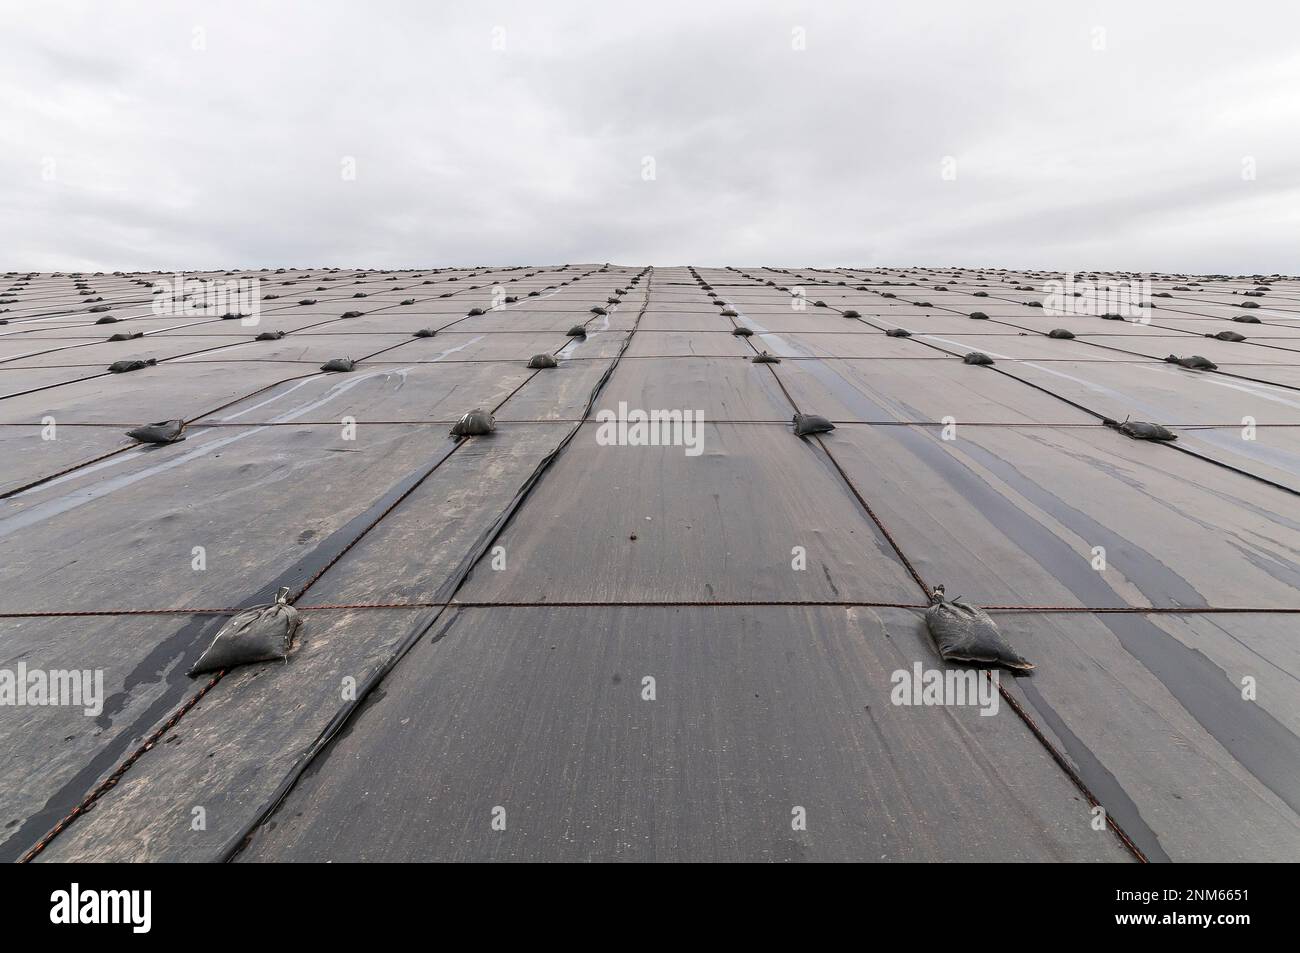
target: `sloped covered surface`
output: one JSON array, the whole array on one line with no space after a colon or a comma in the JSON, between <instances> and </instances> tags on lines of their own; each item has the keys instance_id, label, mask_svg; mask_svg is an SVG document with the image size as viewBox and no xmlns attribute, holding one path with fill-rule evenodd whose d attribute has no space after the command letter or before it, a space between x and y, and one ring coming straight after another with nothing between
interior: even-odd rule
<instances>
[{"instance_id":1,"label":"sloped covered surface","mask_svg":"<svg viewBox=\"0 0 1300 953\"><path fill-rule=\"evenodd\" d=\"M103 707L0 705L0 739L19 766L0 779L0 856L46 860L1288 860L1300 855L1300 699L1295 635L1300 601L1300 378L1300 283L1278 276L1149 279L1156 306L1107 321L1052 294L1062 275L988 270L620 267L594 264L389 272L311 270L190 276L259 279L256 323L222 319L221 307L155 314L156 275L12 275L0 332L1 669L101 671ZM1037 668L978 703L897 704L900 675L943 669L922 615L934 585L988 607L1009 642ZM192 682L183 674L234 610L268 600L286 585L305 622L289 659ZM189 423L182 443L140 449L123 431L170 417ZM1132 418L1171 426L1173 446L1132 441L1104 423ZM630 412L665 415L665 440L636 440L616 424ZM472 408L497 415L491 435L455 439L450 424ZM836 429L802 439L790 427L795 411L829 417ZM1167 354L1209 356L1220 369L1194 372L1163 362ZM159 361L131 374L106 372L123 355ZM317 365L339 355L358 361L352 373L322 373ZM1206 339L1224 328L1246 334L1245 343ZM983 368L961 362L974 349L995 359ZM556 368L527 368L537 353L554 355Z\"/></svg>"}]
</instances>

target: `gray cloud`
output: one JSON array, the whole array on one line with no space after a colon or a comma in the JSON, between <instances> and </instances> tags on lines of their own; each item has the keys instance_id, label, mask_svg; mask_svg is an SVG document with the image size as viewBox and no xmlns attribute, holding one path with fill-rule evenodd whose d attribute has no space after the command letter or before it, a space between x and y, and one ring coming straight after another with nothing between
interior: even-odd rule
<instances>
[{"instance_id":1,"label":"gray cloud","mask_svg":"<svg viewBox=\"0 0 1300 953\"><path fill-rule=\"evenodd\" d=\"M632 263L963 264L1213 272L1295 272L1300 197L1300 52L1295 45L1300 9L1281 3L1085 3L1066 10L1042 3L787 4L658 2L642 6L589 3L321 3L299 5L246 3L6 3L0 47L0 231L6 268L123 269L283 265L414 266L478 262L618 261ZM356 180L341 177L345 156L356 159ZM642 179L644 156L654 157L656 178ZM945 156L955 161L955 180L940 176ZM791 48L794 29L804 30L806 50ZM492 49L496 29L504 30L505 50Z\"/></svg>"}]
</instances>

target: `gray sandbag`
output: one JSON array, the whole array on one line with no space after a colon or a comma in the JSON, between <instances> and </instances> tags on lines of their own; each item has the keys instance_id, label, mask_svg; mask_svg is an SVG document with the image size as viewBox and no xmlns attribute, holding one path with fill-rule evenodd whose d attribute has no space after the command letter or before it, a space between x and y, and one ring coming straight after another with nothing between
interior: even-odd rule
<instances>
[{"instance_id":1,"label":"gray sandbag","mask_svg":"<svg viewBox=\"0 0 1300 953\"><path fill-rule=\"evenodd\" d=\"M341 314L341 318L346 319L350 319L364 316L364 312L357 310L350 310Z\"/></svg>"},{"instance_id":2,"label":"gray sandbag","mask_svg":"<svg viewBox=\"0 0 1300 953\"><path fill-rule=\"evenodd\" d=\"M526 366L530 369L544 369L558 367L557 362L551 354L547 353L540 353L531 357Z\"/></svg>"},{"instance_id":3,"label":"gray sandbag","mask_svg":"<svg viewBox=\"0 0 1300 953\"><path fill-rule=\"evenodd\" d=\"M568 337L585 338L587 333L584 325L576 325L571 327L567 333Z\"/></svg>"},{"instance_id":4,"label":"gray sandbag","mask_svg":"<svg viewBox=\"0 0 1300 953\"><path fill-rule=\"evenodd\" d=\"M782 362L780 358L772 355L765 351L762 351L760 354L751 359L753 363L768 364L774 364Z\"/></svg>"},{"instance_id":5,"label":"gray sandbag","mask_svg":"<svg viewBox=\"0 0 1300 953\"><path fill-rule=\"evenodd\" d=\"M857 319L861 317L860 313L857 310L849 309L842 312L842 317L850 319Z\"/></svg>"},{"instance_id":6,"label":"gray sandbag","mask_svg":"<svg viewBox=\"0 0 1300 953\"><path fill-rule=\"evenodd\" d=\"M1221 331L1216 334L1206 334L1206 338L1211 338L1229 342L1242 342L1247 340L1245 336L1235 332L1226 330Z\"/></svg>"},{"instance_id":7,"label":"gray sandbag","mask_svg":"<svg viewBox=\"0 0 1300 953\"><path fill-rule=\"evenodd\" d=\"M732 309L725 309L720 312L720 316L727 317L738 317L738 312Z\"/></svg>"},{"instance_id":8,"label":"gray sandbag","mask_svg":"<svg viewBox=\"0 0 1300 953\"><path fill-rule=\"evenodd\" d=\"M1247 309L1255 309L1259 308L1259 304L1257 302L1250 301L1246 302L1240 302L1239 307Z\"/></svg>"},{"instance_id":9,"label":"gray sandbag","mask_svg":"<svg viewBox=\"0 0 1300 953\"><path fill-rule=\"evenodd\" d=\"M608 314L605 308L598 306L593 306L590 310L590 312L598 316Z\"/></svg>"},{"instance_id":10,"label":"gray sandbag","mask_svg":"<svg viewBox=\"0 0 1300 953\"><path fill-rule=\"evenodd\" d=\"M249 317L248 314L232 312L228 312L221 315L221 320L235 320Z\"/></svg>"},{"instance_id":11,"label":"gray sandbag","mask_svg":"<svg viewBox=\"0 0 1300 953\"><path fill-rule=\"evenodd\" d=\"M255 337L254 341L272 341L282 339L285 335L285 331L267 331L259 334Z\"/></svg>"},{"instance_id":12,"label":"gray sandbag","mask_svg":"<svg viewBox=\"0 0 1300 953\"><path fill-rule=\"evenodd\" d=\"M288 603L289 588L280 588L274 603L245 610L232 617L220 630L211 644L187 674L192 677L209 672L261 661L286 660L295 635L301 625L300 613Z\"/></svg>"},{"instance_id":13,"label":"gray sandbag","mask_svg":"<svg viewBox=\"0 0 1300 953\"><path fill-rule=\"evenodd\" d=\"M887 336L898 338L906 338L911 336L911 332L900 328L896 328L894 329L890 329L885 332Z\"/></svg>"},{"instance_id":14,"label":"gray sandbag","mask_svg":"<svg viewBox=\"0 0 1300 953\"><path fill-rule=\"evenodd\" d=\"M96 320L93 324L99 325L117 323L119 319L110 315L107 315Z\"/></svg>"},{"instance_id":15,"label":"gray sandbag","mask_svg":"<svg viewBox=\"0 0 1300 953\"><path fill-rule=\"evenodd\" d=\"M1022 657L1006 643L995 623L982 608L957 599L949 600L944 596L944 588L938 585L931 597L931 604L925 614L927 627L943 661L983 668L1003 668L1017 675L1030 672L1036 667Z\"/></svg>"},{"instance_id":16,"label":"gray sandbag","mask_svg":"<svg viewBox=\"0 0 1300 953\"><path fill-rule=\"evenodd\" d=\"M152 423L127 431L126 435L143 443L162 444L173 443L184 439L183 432L186 425L183 419L173 419L167 421Z\"/></svg>"},{"instance_id":17,"label":"gray sandbag","mask_svg":"<svg viewBox=\"0 0 1300 953\"><path fill-rule=\"evenodd\" d=\"M835 429L835 425L822 415L796 413L793 417L794 433L799 436L830 432Z\"/></svg>"},{"instance_id":18,"label":"gray sandbag","mask_svg":"<svg viewBox=\"0 0 1300 953\"><path fill-rule=\"evenodd\" d=\"M119 332L112 335L106 340L109 342L118 342L130 340L139 339L143 337L143 332L138 331L136 332Z\"/></svg>"},{"instance_id":19,"label":"gray sandbag","mask_svg":"<svg viewBox=\"0 0 1300 953\"><path fill-rule=\"evenodd\" d=\"M1101 319L1105 320L1120 321L1124 320L1124 317L1117 313L1109 312L1100 315Z\"/></svg>"},{"instance_id":20,"label":"gray sandbag","mask_svg":"<svg viewBox=\"0 0 1300 953\"><path fill-rule=\"evenodd\" d=\"M1232 318L1234 322L1240 323L1261 324L1261 320L1257 317L1252 315L1239 315Z\"/></svg>"},{"instance_id":21,"label":"gray sandbag","mask_svg":"<svg viewBox=\"0 0 1300 953\"><path fill-rule=\"evenodd\" d=\"M406 306L412 305L416 303L416 299L412 298L408 299L403 299L399 305ZM507 302L508 302L512 299L506 298Z\"/></svg>"},{"instance_id":22,"label":"gray sandbag","mask_svg":"<svg viewBox=\"0 0 1300 953\"><path fill-rule=\"evenodd\" d=\"M1177 439L1177 435L1161 425L1144 421L1132 421L1128 419L1121 423L1109 418L1104 418L1103 423L1134 439L1160 441L1172 441Z\"/></svg>"},{"instance_id":23,"label":"gray sandbag","mask_svg":"<svg viewBox=\"0 0 1300 953\"><path fill-rule=\"evenodd\" d=\"M988 315L981 311L975 311L970 313L969 314L969 318L979 320L988 320Z\"/></svg>"},{"instance_id":24,"label":"gray sandbag","mask_svg":"<svg viewBox=\"0 0 1300 953\"><path fill-rule=\"evenodd\" d=\"M463 415L452 427L450 433L454 436L470 436L485 435L493 432L495 428L495 419L492 414L481 409L475 409Z\"/></svg>"},{"instance_id":25,"label":"gray sandbag","mask_svg":"<svg viewBox=\"0 0 1300 953\"><path fill-rule=\"evenodd\" d=\"M415 331L412 336L418 338L427 338L436 336L437 330L426 328Z\"/></svg>"},{"instance_id":26,"label":"gray sandbag","mask_svg":"<svg viewBox=\"0 0 1300 953\"><path fill-rule=\"evenodd\" d=\"M732 334L733 336L742 337L747 337L752 336L753 332L750 328L746 327L740 326L733 329Z\"/></svg>"},{"instance_id":27,"label":"gray sandbag","mask_svg":"<svg viewBox=\"0 0 1300 953\"><path fill-rule=\"evenodd\" d=\"M484 310L478 307L474 307L467 312L467 316L479 316L484 314Z\"/></svg>"},{"instance_id":28,"label":"gray sandbag","mask_svg":"<svg viewBox=\"0 0 1300 953\"><path fill-rule=\"evenodd\" d=\"M102 312L106 312L110 310L112 306L106 305L96 305L87 310L92 313Z\"/></svg>"},{"instance_id":29,"label":"gray sandbag","mask_svg":"<svg viewBox=\"0 0 1300 953\"><path fill-rule=\"evenodd\" d=\"M307 298L299 301L298 304L302 306L308 306L317 304L317 299L313 299Z\"/></svg>"},{"instance_id":30,"label":"gray sandbag","mask_svg":"<svg viewBox=\"0 0 1300 953\"><path fill-rule=\"evenodd\" d=\"M356 362L349 358L333 358L321 365L320 370L328 372L349 372L354 370Z\"/></svg>"},{"instance_id":31,"label":"gray sandbag","mask_svg":"<svg viewBox=\"0 0 1300 953\"><path fill-rule=\"evenodd\" d=\"M125 373L156 365L158 360L150 358L143 360L122 360L114 362L108 366L108 371L115 374Z\"/></svg>"},{"instance_id":32,"label":"gray sandbag","mask_svg":"<svg viewBox=\"0 0 1300 953\"><path fill-rule=\"evenodd\" d=\"M995 363L991 357L981 352L970 352L963 356L963 363L974 365L991 365Z\"/></svg>"},{"instance_id":33,"label":"gray sandbag","mask_svg":"<svg viewBox=\"0 0 1300 953\"><path fill-rule=\"evenodd\" d=\"M1171 354L1164 360L1169 363L1174 363L1186 368L1192 369L1213 370L1217 369L1218 365L1204 357L1199 355L1193 355L1181 358Z\"/></svg>"}]
</instances>

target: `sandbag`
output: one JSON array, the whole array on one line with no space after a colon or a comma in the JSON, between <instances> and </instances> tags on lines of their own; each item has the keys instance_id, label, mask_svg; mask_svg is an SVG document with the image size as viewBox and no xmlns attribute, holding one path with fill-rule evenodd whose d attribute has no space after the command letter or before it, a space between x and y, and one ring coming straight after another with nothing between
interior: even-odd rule
<instances>
[{"instance_id":1,"label":"sandbag","mask_svg":"<svg viewBox=\"0 0 1300 953\"><path fill-rule=\"evenodd\" d=\"M106 340L109 342L118 342L143 338L143 332L138 331L136 332L119 332L112 335Z\"/></svg>"},{"instance_id":2,"label":"sandbag","mask_svg":"<svg viewBox=\"0 0 1300 953\"><path fill-rule=\"evenodd\" d=\"M97 325L116 323L120 320L112 315L107 315L96 320L94 323Z\"/></svg>"},{"instance_id":3,"label":"sandbag","mask_svg":"<svg viewBox=\"0 0 1300 953\"><path fill-rule=\"evenodd\" d=\"M582 325L576 325L571 327L567 333L568 337L582 338L586 338L586 328Z\"/></svg>"},{"instance_id":4,"label":"sandbag","mask_svg":"<svg viewBox=\"0 0 1300 953\"><path fill-rule=\"evenodd\" d=\"M738 317L738 312L732 309L725 309L720 312L720 316L727 317Z\"/></svg>"},{"instance_id":5,"label":"sandbag","mask_svg":"<svg viewBox=\"0 0 1300 953\"><path fill-rule=\"evenodd\" d=\"M1239 315L1232 318L1234 322L1240 323L1261 324L1261 320L1257 317L1252 315Z\"/></svg>"},{"instance_id":6,"label":"sandbag","mask_svg":"<svg viewBox=\"0 0 1300 953\"><path fill-rule=\"evenodd\" d=\"M885 332L887 336L898 338L906 338L911 336L911 332L900 328L896 328L894 329L890 329Z\"/></svg>"},{"instance_id":7,"label":"sandbag","mask_svg":"<svg viewBox=\"0 0 1300 953\"><path fill-rule=\"evenodd\" d=\"M994 667L1006 669L1016 674L1031 672L1035 666L1022 657L1006 643L995 623L982 608L957 599L945 599L943 587L939 585L931 597L931 606L926 610L925 619L931 637L944 661L984 668Z\"/></svg>"},{"instance_id":8,"label":"sandbag","mask_svg":"<svg viewBox=\"0 0 1300 953\"><path fill-rule=\"evenodd\" d=\"M558 366L555 358L550 353L540 353L531 357L526 366L530 369L541 369L554 368Z\"/></svg>"},{"instance_id":9,"label":"sandbag","mask_svg":"<svg viewBox=\"0 0 1300 953\"><path fill-rule=\"evenodd\" d=\"M415 331L412 336L418 338L427 338L436 336L437 330L426 328Z\"/></svg>"},{"instance_id":10,"label":"sandbag","mask_svg":"<svg viewBox=\"0 0 1300 953\"><path fill-rule=\"evenodd\" d=\"M970 352L963 356L963 362L972 365L991 365L995 363L991 357L981 352Z\"/></svg>"},{"instance_id":11,"label":"sandbag","mask_svg":"<svg viewBox=\"0 0 1300 953\"><path fill-rule=\"evenodd\" d=\"M969 314L969 318L979 320L988 320L988 315L981 311L975 311L970 313Z\"/></svg>"},{"instance_id":12,"label":"sandbag","mask_svg":"<svg viewBox=\"0 0 1300 953\"><path fill-rule=\"evenodd\" d=\"M847 309L842 314L843 318L856 319L861 317L860 313L856 310L852 309Z\"/></svg>"},{"instance_id":13,"label":"sandbag","mask_svg":"<svg viewBox=\"0 0 1300 953\"><path fill-rule=\"evenodd\" d=\"M771 364L781 363L781 358L771 355L765 351L763 351L752 359L752 363Z\"/></svg>"},{"instance_id":14,"label":"sandbag","mask_svg":"<svg viewBox=\"0 0 1300 953\"><path fill-rule=\"evenodd\" d=\"M827 418L820 415L796 413L793 417L794 434L801 436L829 432L836 428Z\"/></svg>"},{"instance_id":15,"label":"sandbag","mask_svg":"<svg viewBox=\"0 0 1300 953\"><path fill-rule=\"evenodd\" d=\"M1104 418L1103 423L1134 439L1161 441L1171 441L1177 439L1177 435L1161 425L1144 421L1132 421L1127 419L1121 423L1109 418Z\"/></svg>"},{"instance_id":16,"label":"sandbag","mask_svg":"<svg viewBox=\"0 0 1300 953\"><path fill-rule=\"evenodd\" d=\"M300 614L288 601L289 588L280 588L274 604L253 607L236 614L220 630L211 644L187 674L192 677L208 672L261 661L286 660L294 637L301 624Z\"/></svg>"},{"instance_id":17,"label":"sandbag","mask_svg":"<svg viewBox=\"0 0 1300 953\"><path fill-rule=\"evenodd\" d=\"M350 310L341 314L341 318L346 319L351 319L364 316L364 312L357 310Z\"/></svg>"},{"instance_id":18,"label":"sandbag","mask_svg":"<svg viewBox=\"0 0 1300 953\"><path fill-rule=\"evenodd\" d=\"M454 436L464 436L485 435L495 431L495 419L492 414L481 409L475 409L463 415L452 427L450 433Z\"/></svg>"},{"instance_id":19,"label":"sandbag","mask_svg":"<svg viewBox=\"0 0 1300 953\"><path fill-rule=\"evenodd\" d=\"M255 337L255 341L272 341L282 339L285 335L285 331L267 331L259 334Z\"/></svg>"},{"instance_id":20,"label":"sandbag","mask_svg":"<svg viewBox=\"0 0 1300 953\"><path fill-rule=\"evenodd\" d=\"M321 365L320 370L328 372L349 372L354 370L355 366L355 362L349 358L336 358L328 361Z\"/></svg>"},{"instance_id":21,"label":"sandbag","mask_svg":"<svg viewBox=\"0 0 1300 953\"><path fill-rule=\"evenodd\" d=\"M108 371L115 374L124 373L133 371L156 365L158 360L152 358L144 360L122 360L114 362L108 366Z\"/></svg>"},{"instance_id":22,"label":"sandbag","mask_svg":"<svg viewBox=\"0 0 1300 953\"><path fill-rule=\"evenodd\" d=\"M1050 338L1059 339L1074 339L1075 337L1074 333L1066 329L1057 328L1050 331L1047 336Z\"/></svg>"},{"instance_id":23,"label":"sandbag","mask_svg":"<svg viewBox=\"0 0 1300 953\"><path fill-rule=\"evenodd\" d=\"M1213 370L1217 369L1218 365L1211 361L1199 355L1193 355L1181 358L1171 354L1164 360L1169 363L1174 363L1186 368L1192 369Z\"/></svg>"},{"instance_id":24,"label":"sandbag","mask_svg":"<svg viewBox=\"0 0 1300 953\"><path fill-rule=\"evenodd\" d=\"M598 306L593 306L590 310L590 312L598 316L608 314L605 308Z\"/></svg>"},{"instance_id":25,"label":"sandbag","mask_svg":"<svg viewBox=\"0 0 1300 953\"><path fill-rule=\"evenodd\" d=\"M1206 334L1206 338L1212 338L1229 342L1242 342L1247 340L1245 336L1235 332L1226 330L1221 331L1216 334Z\"/></svg>"},{"instance_id":26,"label":"sandbag","mask_svg":"<svg viewBox=\"0 0 1300 953\"><path fill-rule=\"evenodd\" d=\"M747 337L752 336L753 332L750 328L741 326L733 329L732 334L738 337Z\"/></svg>"},{"instance_id":27,"label":"sandbag","mask_svg":"<svg viewBox=\"0 0 1300 953\"><path fill-rule=\"evenodd\" d=\"M176 442L184 439L183 432L186 425L183 419L173 419L166 421L149 424L127 431L126 435L144 443L165 444Z\"/></svg>"}]
</instances>

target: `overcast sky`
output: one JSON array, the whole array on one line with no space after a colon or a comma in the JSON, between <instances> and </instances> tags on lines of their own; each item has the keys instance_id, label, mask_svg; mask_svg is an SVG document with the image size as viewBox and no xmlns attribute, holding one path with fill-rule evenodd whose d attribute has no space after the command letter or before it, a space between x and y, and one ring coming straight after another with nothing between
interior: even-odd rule
<instances>
[{"instance_id":1,"label":"overcast sky","mask_svg":"<svg viewBox=\"0 0 1300 953\"><path fill-rule=\"evenodd\" d=\"M335 265L381 267L610 261L629 264L915 264L1255 273L1300 273L1300 3L1290 2L814 2L408 2L0 2L0 269L93 270Z\"/></svg>"}]
</instances>

